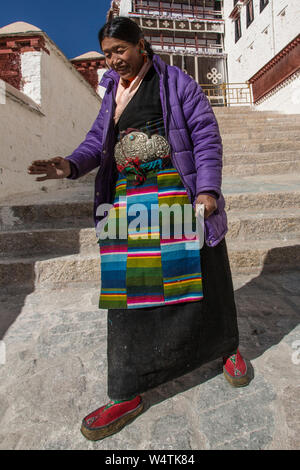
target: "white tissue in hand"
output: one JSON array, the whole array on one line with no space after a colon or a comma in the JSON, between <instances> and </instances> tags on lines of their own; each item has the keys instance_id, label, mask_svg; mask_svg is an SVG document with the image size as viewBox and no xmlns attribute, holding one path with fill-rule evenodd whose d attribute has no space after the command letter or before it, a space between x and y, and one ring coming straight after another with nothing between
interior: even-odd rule
<instances>
[{"instance_id":1,"label":"white tissue in hand","mask_svg":"<svg viewBox=\"0 0 300 470\"><path fill-rule=\"evenodd\" d=\"M200 244L200 248L202 248L204 244L204 229L205 231L204 219L205 205L203 204L197 204L196 207L196 221L197 231L199 239Z\"/></svg>"},{"instance_id":2,"label":"white tissue in hand","mask_svg":"<svg viewBox=\"0 0 300 470\"><path fill-rule=\"evenodd\" d=\"M205 206L204 204L197 204L196 207L196 217L201 216L203 218L204 218Z\"/></svg>"}]
</instances>

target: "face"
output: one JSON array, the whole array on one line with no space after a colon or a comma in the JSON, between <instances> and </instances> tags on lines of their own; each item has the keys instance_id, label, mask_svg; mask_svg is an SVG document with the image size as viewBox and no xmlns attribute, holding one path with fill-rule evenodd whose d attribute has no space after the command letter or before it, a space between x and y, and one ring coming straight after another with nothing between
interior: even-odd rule
<instances>
[{"instance_id":1,"label":"face","mask_svg":"<svg viewBox=\"0 0 300 470\"><path fill-rule=\"evenodd\" d=\"M101 44L102 50L106 58L107 65L116 71L123 79L129 79L137 75L144 62L143 56L140 51L144 48L144 41L142 38L136 46L128 42L114 38L104 38Z\"/></svg>"}]
</instances>

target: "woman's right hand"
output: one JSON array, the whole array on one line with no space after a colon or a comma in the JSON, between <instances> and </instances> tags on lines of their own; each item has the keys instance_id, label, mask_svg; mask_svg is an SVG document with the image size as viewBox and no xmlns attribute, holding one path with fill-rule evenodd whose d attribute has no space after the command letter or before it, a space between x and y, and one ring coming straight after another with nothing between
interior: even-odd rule
<instances>
[{"instance_id":1,"label":"woman's right hand","mask_svg":"<svg viewBox=\"0 0 300 470\"><path fill-rule=\"evenodd\" d=\"M68 177L71 173L71 167L69 161L63 158L58 156L48 160L39 160L33 161L31 165L28 168L28 173L34 175L46 175L36 178L36 181L44 181L48 179L58 179Z\"/></svg>"}]
</instances>

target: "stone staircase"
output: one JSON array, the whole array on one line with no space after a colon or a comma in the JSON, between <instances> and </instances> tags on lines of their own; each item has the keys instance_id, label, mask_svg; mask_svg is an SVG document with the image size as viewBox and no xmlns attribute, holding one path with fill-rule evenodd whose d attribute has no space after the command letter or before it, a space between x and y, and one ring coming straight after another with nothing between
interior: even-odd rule
<instances>
[{"instance_id":1,"label":"stone staircase","mask_svg":"<svg viewBox=\"0 0 300 470\"><path fill-rule=\"evenodd\" d=\"M226 199L229 228L227 243L233 274L258 272L263 268L272 271L299 267L300 251L300 115L284 115L274 112L259 112L246 107L233 108L214 108L222 136L224 161L223 182L223 191ZM92 282L97 285L100 281L100 257L92 218L94 171L75 181L61 180L58 191L12 197L0 202L0 288L14 291L21 286L29 286L33 289L46 287L53 288L67 284Z\"/></svg>"}]
</instances>

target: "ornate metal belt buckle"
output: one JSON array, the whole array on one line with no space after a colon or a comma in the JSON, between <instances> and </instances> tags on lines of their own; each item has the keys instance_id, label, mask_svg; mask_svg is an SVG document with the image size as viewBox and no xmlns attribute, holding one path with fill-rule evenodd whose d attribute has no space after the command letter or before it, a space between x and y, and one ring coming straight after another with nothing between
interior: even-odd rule
<instances>
[{"instance_id":1,"label":"ornate metal belt buckle","mask_svg":"<svg viewBox=\"0 0 300 470\"><path fill-rule=\"evenodd\" d=\"M124 164L128 158L134 158L138 157L142 162L148 161L165 156L170 154L170 147L168 141L162 136L158 134L154 134L149 138L146 133L136 131L132 131L121 139L115 146L114 154L117 164Z\"/></svg>"}]
</instances>

